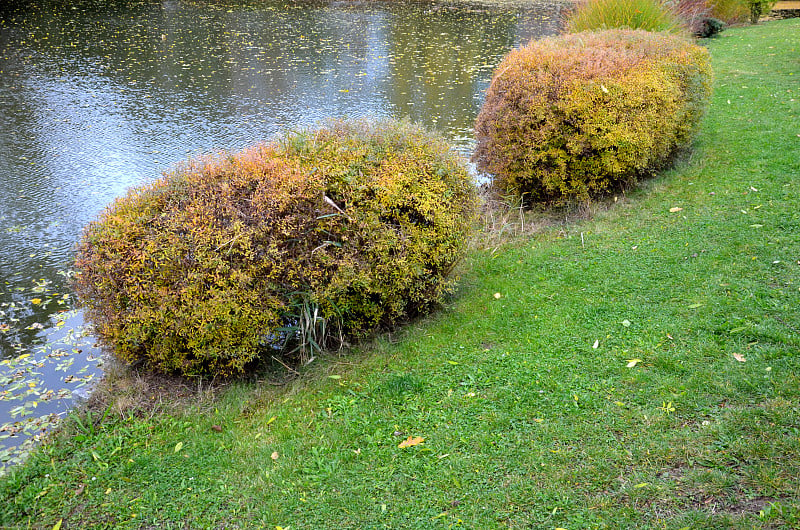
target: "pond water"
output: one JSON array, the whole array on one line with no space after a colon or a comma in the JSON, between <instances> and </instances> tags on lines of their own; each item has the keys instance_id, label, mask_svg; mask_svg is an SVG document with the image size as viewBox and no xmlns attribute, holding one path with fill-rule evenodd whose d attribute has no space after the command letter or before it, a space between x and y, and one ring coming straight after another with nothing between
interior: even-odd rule
<instances>
[{"instance_id":1,"label":"pond water","mask_svg":"<svg viewBox=\"0 0 800 530\"><path fill-rule=\"evenodd\" d=\"M3 0L0 9L0 360L0 460L12 460L20 445L66 411L99 372L100 351L82 331L81 314L72 310L67 278L73 250L83 227L126 188L152 180L170 166L193 155L221 149L236 150L289 128L308 126L330 117L407 117L444 133L466 155L472 148L472 125L494 67L511 48L558 30L562 3L500 5L460 3L258 1L120 0Z\"/></svg>"}]
</instances>

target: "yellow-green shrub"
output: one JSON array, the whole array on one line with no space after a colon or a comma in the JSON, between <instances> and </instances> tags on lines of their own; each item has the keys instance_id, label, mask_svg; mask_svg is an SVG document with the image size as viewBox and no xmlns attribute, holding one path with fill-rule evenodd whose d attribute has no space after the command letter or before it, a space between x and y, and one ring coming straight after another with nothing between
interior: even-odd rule
<instances>
[{"instance_id":1,"label":"yellow-green shrub","mask_svg":"<svg viewBox=\"0 0 800 530\"><path fill-rule=\"evenodd\" d=\"M470 228L475 204L475 189L465 166L443 140L405 122L386 122L373 125L365 123L335 123L326 128L288 135L276 142L258 145L242 152L193 160L149 186L134 189L112 205L86 229L78 250L75 289L99 337L125 362L144 361L162 371L189 374L226 374L239 372L265 352L272 354L302 331L310 333L318 347L326 338L315 334L321 321L345 338L362 336L380 326L426 311L441 300L450 285L447 276L461 252Z\"/></svg>"},{"instance_id":2,"label":"yellow-green shrub","mask_svg":"<svg viewBox=\"0 0 800 530\"><path fill-rule=\"evenodd\" d=\"M511 52L496 69L475 126L477 145L473 158L479 169L494 176L494 184L501 192L516 194L528 201L584 199L608 192L664 165L676 149L688 143L710 95L711 70L707 51L680 37L640 30L610 30L573 34L531 42L528 46Z\"/></svg>"}]
</instances>

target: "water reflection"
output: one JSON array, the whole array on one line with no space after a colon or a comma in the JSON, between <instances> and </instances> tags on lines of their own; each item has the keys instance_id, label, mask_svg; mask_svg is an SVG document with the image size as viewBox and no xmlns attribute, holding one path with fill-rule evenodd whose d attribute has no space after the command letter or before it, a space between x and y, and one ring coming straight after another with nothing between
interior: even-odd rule
<instances>
[{"instance_id":1,"label":"water reflection","mask_svg":"<svg viewBox=\"0 0 800 530\"><path fill-rule=\"evenodd\" d=\"M0 8L0 359L28 352L37 341L44 342L58 323L57 313L70 309L66 283L59 272L67 268L81 229L125 189L157 177L161 171L193 154L220 149L237 149L271 136L282 129L310 125L328 117L407 117L443 132L467 154L471 148L472 125L493 68L512 47L557 30L559 4L506 8L465 4L346 2L212 2L129 0L24 1L6 0ZM42 375L49 388L61 385L69 373ZM35 290L47 284L47 301Z\"/></svg>"}]
</instances>

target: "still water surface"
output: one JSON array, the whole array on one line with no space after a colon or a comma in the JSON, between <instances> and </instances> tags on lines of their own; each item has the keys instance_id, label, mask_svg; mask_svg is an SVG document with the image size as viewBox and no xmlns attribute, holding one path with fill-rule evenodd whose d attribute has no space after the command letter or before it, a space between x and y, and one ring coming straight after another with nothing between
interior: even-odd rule
<instances>
[{"instance_id":1,"label":"still water surface","mask_svg":"<svg viewBox=\"0 0 800 530\"><path fill-rule=\"evenodd\" d=\"M66 409L98 370L99 353L90 338L80 338L81 314L72 312L65 273L82 228L127 187L149 182L170 166L193 155L222 149L236 150L289 128L308 126L330 117L406 117L442 132L467 155L472 147L472 126L493 69L509 49L558 30L561 3L509 6L461 3L217 1L77 0L72 2L7 0L0 9L0 358L6 359L0 369L0 458L4 449L25 440L24 432L8 435L25 427L29 434Z\"/></svg>"}]
</instances>

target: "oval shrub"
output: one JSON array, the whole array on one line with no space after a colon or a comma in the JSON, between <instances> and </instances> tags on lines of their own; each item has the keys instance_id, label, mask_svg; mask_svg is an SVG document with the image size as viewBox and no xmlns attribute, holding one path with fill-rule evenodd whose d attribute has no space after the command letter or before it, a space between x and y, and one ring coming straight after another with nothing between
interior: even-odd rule
<instances>
[{"instance_id":1,"label":"oval shrub","mask_svg":"<svg viewBox=\"0 0 800 530\"><path fill-rule=\"evenodd\" d=\"M192 160L154 183L129 191L86 228L78 249L74 287L98 336L125 362L144 361L158 370L186 374L227 374L239 372L264 353L273 355L288 341L302 340L320 348L332 331L342 339L362 336L377 328L423 312L440 302L451 284L448 275L460 255L470 230L476 200L474 185L464 163L442 139L406 122L358 123L338 122L317 130L289 134L271 143L257 145L244 151Z\"/></svg>"},{"instance_id":2,"label":"oval shrub","mask_svg":"<svg viewBox=\"0 0 800 530\"><path fill-rule=\"evenodd\" d=\"M479 169L494 176L494 184L499 191L522 196L525 201L582 200L608 192L663 166L677 149L688 144L710 96L711 70L707 51L680 37L640 30L610 30L599 32L586 32L535 41L507 55L496 70L475 126L477 145L473 158Z\"/></svg>"}]
</instances>

